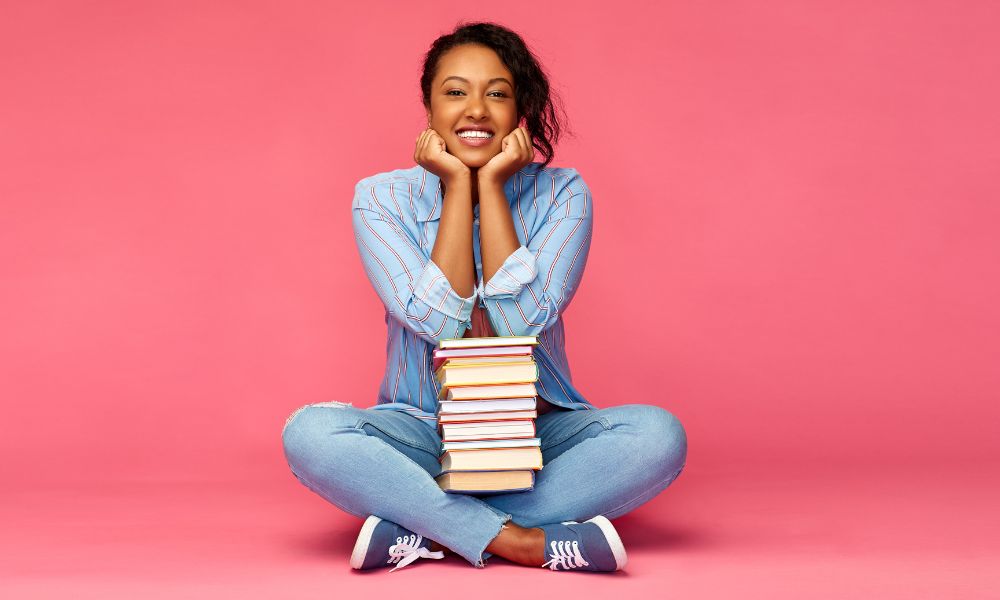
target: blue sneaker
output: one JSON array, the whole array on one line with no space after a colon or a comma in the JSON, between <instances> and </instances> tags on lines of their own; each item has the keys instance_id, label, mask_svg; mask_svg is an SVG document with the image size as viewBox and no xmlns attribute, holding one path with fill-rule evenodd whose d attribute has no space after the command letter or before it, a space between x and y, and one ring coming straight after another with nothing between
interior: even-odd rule
<instances>
[{"instance_id":1,"label":"blue sneaker","mask_svg":"<svg viewBox=\"0 0 1000 600\"><path fill-rule=\"evenodd\" d=\"M583 523L569 521L558 524L540 526L545 534L545 550L550 559L541 566L554 570L559 570L614 571L623 569L627 561L625 549L617 532L611 523L606 517L599 515Z\"/></svg>"},{"instance_id":2,"label":"blue sneaker","mask_svg":"<svg viewBox=\"0 0 1000 600\"><path fill-rule=\"evenodd\" d=\"M394 571L407 565L420 558L443 559L445 553L441 551L430 552L430 541L396 524L372 515L367 518L362 527L351 556L350 564L353 569L370 569L388 566L389 564L398 563L390 572Z\"/></svg>"}]
</instances>

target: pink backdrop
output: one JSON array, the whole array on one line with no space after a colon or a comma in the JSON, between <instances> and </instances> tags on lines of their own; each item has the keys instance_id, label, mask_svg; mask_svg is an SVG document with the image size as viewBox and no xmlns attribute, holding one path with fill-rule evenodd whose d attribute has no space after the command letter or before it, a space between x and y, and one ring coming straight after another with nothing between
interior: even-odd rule
<instances>
[{"instance_id":1,"label":"pink backdrop","mask_svg":"<svg viewBox=\"0 0 1000 600\"><path fill-rule=\"evenodd\" d=\"M461 19L493 19L521 32L551 74L577 134L560 145L554 165L577 167L594 193L595 231L586 276L566 318L569 357L578 386L598 406L637 402L663 405L682 418L690 437L689 469L656 505L675 516L769 477L755 501L764 507L787 504L805 478L816 490L844 487L822 475L872 473L872 482L911 472L928 481L892 497L868 487L860 496L899 499L889 516L939 482L966 490L1000 453L995 433L1000 407L1000 274L998 8L993 2L677 2L629 5L517 1L476 12L469 3L179 2L11 2L0 9L0 367L2 480L11 512L43 506L9 550L23 559L12 585L86 585L30 562L23 549L60 515L91 524L117 510L95 500L93 513L72 513L81 489L108 498L149 485L215 489L219 511L233 511L226 495L242 489L268 490L283 507L266 517L272 529L291 536L309 525L281 515L306 512L354 536L357 525L299 486L285 466L278 437L286 415L305 403L335 400L372 405L384 364L383 310L360 266L349 218L353 184L364 175L412 165L412 143L424 123L418 85L420 59L430 42ZM983 530L970 525L948 542L981 558L998 554L961 536ZM311 560L345 569L350 540ZM946 497L912 519L925 524L957 501ZM634 314L622 327L612 328L605 314ZM349 572L316 573L322 586ZM735 560L730 581L751 576ZM154 492L183 521L186 510ZM105 591L125 584L109 570ZM134 514L134 527L161 520ZM156 544L137 533L132 548ZM962 496L974 505L986 490ZM197 581L197 568L175 579Z\"/></svg>"}]
</instances>

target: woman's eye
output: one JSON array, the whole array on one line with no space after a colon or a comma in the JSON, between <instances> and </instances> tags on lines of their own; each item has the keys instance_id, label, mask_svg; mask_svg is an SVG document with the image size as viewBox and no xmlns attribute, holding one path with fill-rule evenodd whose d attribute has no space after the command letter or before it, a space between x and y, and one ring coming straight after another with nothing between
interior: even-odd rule
<instances>
[{"instance_id":1,"label":"woman's eye","mask_svg":"<svg viewBox=\"0 0 1000 600\"><path fill-rule=\"evenodd\" d=\"M507 94L501 91L495 91L488 94L490 95L494 95L494 97L507 97ZM464 91L460 90L450 90L446 92L446 95L455 95L464 94Z\"/></svg>"}]
</instances>

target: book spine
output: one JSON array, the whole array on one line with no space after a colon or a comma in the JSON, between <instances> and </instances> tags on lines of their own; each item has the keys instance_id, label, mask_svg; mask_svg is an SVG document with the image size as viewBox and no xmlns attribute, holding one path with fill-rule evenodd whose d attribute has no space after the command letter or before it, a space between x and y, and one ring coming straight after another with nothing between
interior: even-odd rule
<instances>
[{"instance_id":1,"label":"book spine","mask_svg":"<svg viewBox=\"0 0 1000 600\"><path fill-rule=\"evenodd\" d=\"M490 436L486 435L487 436L466 437L459 439L446 437L442 438L442 442L447 443L454 442L477 441L506 440L504 439L529 439L535 436L533 430L531 433L517 434L507 434Z\"/></svg>"}]
</instances>

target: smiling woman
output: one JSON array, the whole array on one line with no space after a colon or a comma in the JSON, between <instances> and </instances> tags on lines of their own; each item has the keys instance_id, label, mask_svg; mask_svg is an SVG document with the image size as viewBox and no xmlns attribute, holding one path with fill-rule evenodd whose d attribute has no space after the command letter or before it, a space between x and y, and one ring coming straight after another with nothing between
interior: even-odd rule
<instances>
[{"instance_id":1,"label":"smiling woman","mask_svg":"<svg viewBox=\"0 0 1000 600\"><path fill-rule=\"evenodd\" d=\"M299 481L348 513L367 518L353 550L351 567L365 569L395 564L397 569L421 558L440 558L449 549L480 568L491 552L519 564L567 570L614 571L626 566L625 548L609 519L625 514L656 496L678 476L686 459L686 433L674 416L656 405L632 404L597 409L574 387L566 354L563 316L581 282L591 243L593 206L589 188L574 168L549 166L561 129L546 74L518 34L493 23L471 23L435 40L427 54L420 83L428 127L416 136L413 167L371 175L357 182L352 209L355 237L364 268L386 310L387 362L376 405L362 409L336 401L302 407L287 420L283 433L285 456ZM443 337L537 335L535 358L539 370L537 431L545 464L531 491L482 497L444 493L433 478L441 473L432 351ZM546 160L533 162L536 149Z\"/></svg>"},{"instance_id":2,"label":"smiling woman","mask_svg":"<svg viewBox=\"0 0 1000 600\"><path fill-rule=\"evenodd\" d=\"M557 113L557 97L551 89L545 71L519 35L506 28L490 23L475 23L458 28L454 33L436 39L425 56L420 84L423 104L430 115L435 110L446 111L442 119L458 110L470 101L488 102L489 115L499 127L503 118L506 128L494 132L494 140L500 139L522 122L535 147L545 159L541 166L546 168L554 156L554 147L563 129ZM440 133L454 131L444 127L448 121L432 119L431 127ZM447 103L439 102L441 95L454 97ZM456 106L446 107L454 102Z\"/></svg>"}]
</instances>

